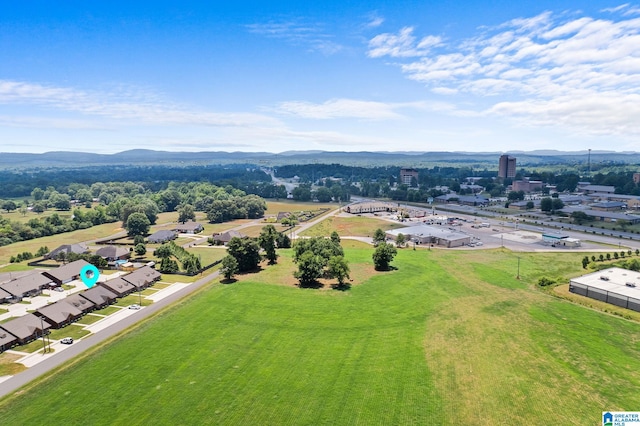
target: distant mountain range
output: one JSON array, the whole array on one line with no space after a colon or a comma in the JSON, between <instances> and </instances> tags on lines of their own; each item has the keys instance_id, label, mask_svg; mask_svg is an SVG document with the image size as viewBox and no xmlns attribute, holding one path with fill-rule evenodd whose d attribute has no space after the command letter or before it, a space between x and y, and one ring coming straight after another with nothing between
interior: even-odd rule
<instances>
[{"instance_id":1,"label":"distant mountain range","mask_svg":"<svg viewBox=\"0 0 640 426\"><path fill-rule=\"evenodd\" d=\"M336 163L347 165L368 166L392 165L410 167L431 167L436 164L455 163L459 165L468 164L477 167L483 165L497 166L498 157L505 152L341 152L319 151L289 151L276 154L264 152L174 152L137 149L113 154L102 154L56 151L39 154L25 153L0 153L0 169L23 169L60 167L71 168L98 165L155 165L188 166L224 164L249 164L271 166L287 164ZM636 164L640 163L640 152L590 151L577 151L573 152L548 150L536 151L511 151L506 153L517 158L518 166L550 164L587 164L589 157L592 164L603 163Z\"/></svg>"}]
</instances>

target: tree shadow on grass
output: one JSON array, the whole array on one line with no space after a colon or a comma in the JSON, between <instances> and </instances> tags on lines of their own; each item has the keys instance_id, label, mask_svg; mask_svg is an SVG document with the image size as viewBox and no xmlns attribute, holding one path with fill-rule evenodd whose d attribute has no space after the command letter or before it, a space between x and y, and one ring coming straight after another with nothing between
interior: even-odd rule
<instances>
[{"instance_id":1,"label":"tree shadow on grass","mask_svg":"<svg viewBox=\"0 0 640 426\"><path fill-rule=\"evenodd\" d=\"M323 288L323 284L321 282L317 281L311 281L313 282L308 282L304 283L300 282L299 281L298 286L301 288L318 289Z\"/></svg>"},{"instance_id":2,"label":"tree shadow on grass","mask_svg":"<svg viewBox=\"0 0 640 426\"><path fill-rule=\"evenodd\" d=\"M232 284L238 281L238 280L234 278L229 278L231 279L223 279L219 282L222 284Z\"/></svg>"},{"instance_id":3,"label":"tree shadow on grass","mask_svg":"<svg viewBox=\"0 0 640 426\"><path fill-rule=\"evenodd\" d=\"M389 265L388 267L384 268L375 268L376 271L381 272L390 271L394 271L398 269L397 267Z\"/></svg>"},{"instance_id":4,"label":"tree shadow on grass","mask_svg":"<svg viewBox=\"0 0 640 426\"><path fill-rule=\"evenodd\" d=\"M342 284L332 284L331 287L332 289L340 291L347 291L351 289L351 284L349 283L344 283Z\"/></svg>"}]
</instances>

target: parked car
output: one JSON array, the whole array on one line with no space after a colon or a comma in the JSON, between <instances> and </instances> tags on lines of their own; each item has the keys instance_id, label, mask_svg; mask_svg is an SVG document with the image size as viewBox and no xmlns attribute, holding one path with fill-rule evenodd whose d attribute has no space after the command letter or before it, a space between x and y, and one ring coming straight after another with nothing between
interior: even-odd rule
<instances>
[{"instance_id":1,"label":"parked car","mask_svg":"<svg viewBox=\"0 0 640 426\"><path fill-rule=\"evenodd\" d=\"M141 309L141 306L138 304L133 304L128 306L128 309L137 310Z\"/></svg>"},{"instance_id":2,"label":"parked car","mask_svg":"<svg viewBox=\"0 0 640 426\"><path fill-rule=\"evenodd\" d=\"M56 287L55 286L54 291L58 292L62 292L65 290L61 287Z\"/></svg>"},{"instance_id":3,"label":"parked car","mask_svg":"<svg viewBox=\"0 0 640 426\"><path fill-rule=\"evenodd\" d=\"M636 287L636 284L632 282L626 282L625 285L629 287Z\"/></svg>"},{"instance_id":4,"label":"parked car","mask_svg":"<svg viewBox=\"0 0 640 426\"><path fill-rule=\"evenodd\" d=\"M63 344L65 344L69 345L73 343L74 339L70 337L66 337L64 338L59 341Z\"/></svg>"}]
</instances>

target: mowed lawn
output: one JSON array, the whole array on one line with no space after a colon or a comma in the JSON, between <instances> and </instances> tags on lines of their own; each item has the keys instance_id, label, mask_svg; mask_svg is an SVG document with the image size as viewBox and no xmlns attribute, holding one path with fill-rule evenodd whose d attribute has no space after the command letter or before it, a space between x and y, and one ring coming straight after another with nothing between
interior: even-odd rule
<instances>
[{"instance_id":1,"label":"mowed lawn","mask_svg":"<svg viewBox=\"0 0 640 426\"><path fill-rule=\"evenodd\" d=\"M580 254L519 253L521 280L516 280L517 256L507 250L459 251L405 249L399 251L394 271L366 274L348 291L302 289L284 285L273 285L247 274L234 284L214 285L26 390L0 401L0 421L4 424L42 423L71 425L98 424L273 424L417 424L421 425L544 424L580 425L599 424L603 410L636 410L640 405L640 324L559 300L533 287L538 277L574 276L581 273ZM361 270L371 257L372 248L352 248L345 252L354 269ZM280 265L264 267L275 277L292 267L285 252Z\"/></svg>"},{"instance_id":2,"label":"mowed lawn","mask_svg":"<svg viewBox=\"0 0 640 426\"><path fill-rule=\"evenodd\" d=\"M405 227L407 225L386 221L378 218L353 216L349 217L333 216L328 218L308 229L300 233L300 235L312 237L319 236L329 236L334 230L341 236L373 237L373 233L378 227L384 231Z\"/></svg>"}]
</instances>

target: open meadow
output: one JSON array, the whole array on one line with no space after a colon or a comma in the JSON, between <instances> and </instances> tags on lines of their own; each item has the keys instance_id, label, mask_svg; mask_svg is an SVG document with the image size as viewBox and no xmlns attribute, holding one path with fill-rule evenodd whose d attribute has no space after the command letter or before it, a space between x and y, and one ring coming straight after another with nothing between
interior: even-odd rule
<instances>
[{"instance_id":1,"label":"open meadow","mask_svg":"<svg viewBox=\"0 0 640 426\"><path fill-rule=\"evenodd\" d=\"M345 251L352 270L353 285L349 291L301 289L284 282L293 269L289 251L282 251L279 265L263 267L263 272L241 276L234 284L214 284L118 338L0 402L0 421L4 424L40 423L45 417L48 424L325 424L547 424L578 425L599 424L602 410L636 410L640 402L640 324L570 303L533 288L539 276L567 277L581 274L580 254L519 253L521 281L516 279L517 255L506 250L464 251L401 249L393 265L398 269L379 273L370 268L372 248L350 248Z\"/></svg>"}]
</instances>

